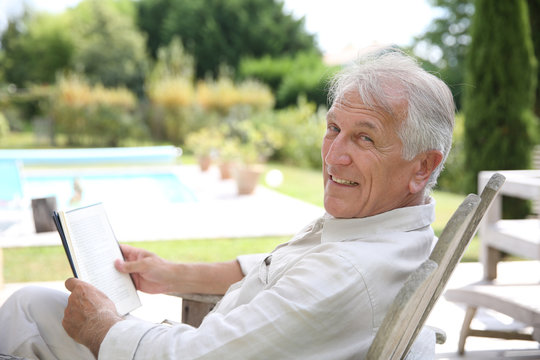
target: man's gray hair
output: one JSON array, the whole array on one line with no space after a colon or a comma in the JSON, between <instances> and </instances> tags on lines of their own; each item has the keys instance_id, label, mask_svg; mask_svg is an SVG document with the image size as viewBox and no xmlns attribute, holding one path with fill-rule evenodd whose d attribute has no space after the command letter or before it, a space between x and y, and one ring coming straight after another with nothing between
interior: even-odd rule
<instances>
[{"instance_id":1,"label":"man's gray hair","mask_svg":"<svg viewBox=\"0 0 540 360\"><path fill-rule=\"evenodd\" d=\"M451 91L443 81L421 68L419 64L411 57L394 47L386 47L376 49L360 56L354 63L344 68L333 80L330 86L329 99L331 103L346 101L345 97L352 92L357 93L364 105L374 108L381 108L393 118L401 121L401 126L398 133L403 145L402 155L404 159L411 160L420 153L431 150L438 150L442 152L443 156L441 163L433 172L426 186L425 194L428 194L435 185L451 148L454 123L455 107ZM402 103L406 104L405 111L402 110Z\"/></svg>"}]
</instances>

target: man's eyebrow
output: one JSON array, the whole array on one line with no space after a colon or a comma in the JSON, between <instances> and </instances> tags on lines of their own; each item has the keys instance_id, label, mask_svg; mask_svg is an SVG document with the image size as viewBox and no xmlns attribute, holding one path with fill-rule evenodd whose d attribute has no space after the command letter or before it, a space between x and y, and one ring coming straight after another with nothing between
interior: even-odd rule
<instances>
[{"instance_id":1,"label":"man's eyebrow","mask_svg":"<svg viewBox=\"0 0 540 360\"><path fill-rule=\"evenodd\" d=\"M356 127L366 127L370 129L376 130L379 128L372 122L368 121L358 120L355 124Z\"/></svg>"},{"instance_id":2,"label":"man's eyebrow","mask_svg":"<svg viewBox=\"0 0 540 360\"><path fill-rule=\"evenodd\" d=\"M335 115L333 111L331 110L327 112L326 118L327 122L329 120L335 120Z\"/></svg>"}]
</instances>

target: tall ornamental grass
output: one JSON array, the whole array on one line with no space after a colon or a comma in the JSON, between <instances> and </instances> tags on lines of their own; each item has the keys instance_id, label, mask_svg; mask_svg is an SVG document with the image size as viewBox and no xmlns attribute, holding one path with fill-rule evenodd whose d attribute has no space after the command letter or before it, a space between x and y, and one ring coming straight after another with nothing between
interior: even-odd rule
<instances>
[{"instance_id":1,"label":"tall ornamental grass","mask_svg":"<svg viewBox=\"0 0 540 360\"><path fill-rule=\"evenodd\" d=\"M66 134L68 146L118 146L122 139L135 134L140 127L134 115L134 111L137 105L137 101L135 95L125 87L107 88L101 85L90 85L83 77L73 75L60 77L52 94L50 102L50 115L54 122L57 131Z\"/></svg>"}]
</instances>

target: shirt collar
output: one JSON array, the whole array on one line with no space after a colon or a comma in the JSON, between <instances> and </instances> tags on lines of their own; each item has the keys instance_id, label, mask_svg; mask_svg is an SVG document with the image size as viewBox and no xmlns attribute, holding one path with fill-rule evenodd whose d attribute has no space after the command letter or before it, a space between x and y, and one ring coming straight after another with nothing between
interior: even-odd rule
<instances>
[{"instance_id":1,"label":"shirt collar","mask_svg":"<svg viewBox=\"0 0 540 360\"><path fill-rule=\"evenodd\" d=\"M396 209L369 217L348 219L341 219L335 218L328 214L323 217L323 228L321 240L322 243L329 242L346 241L356 239L361 239L368 236L373 238L373 235L378 233L407 232L423 228L430 225L435 220L435 200L430 197L426 204Z\"/></svg>"}]
</instances>

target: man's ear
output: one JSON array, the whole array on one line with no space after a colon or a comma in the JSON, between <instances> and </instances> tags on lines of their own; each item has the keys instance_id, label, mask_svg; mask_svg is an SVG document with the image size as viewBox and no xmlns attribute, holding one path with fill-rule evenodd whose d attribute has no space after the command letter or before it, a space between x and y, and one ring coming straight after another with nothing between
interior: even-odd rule
<instances>
[{"instance_id":1,"label":"man's ear","mask_svg":"<svg viewBox=\"0 0 540 360\"><path fill-rule=\"evenodd\" d=\"M437 150L431 150L420 154L415 158L416 164L415 172L411 178L409 185L409 189L411 193L416 194L424 189L432 173L441 162L443 158L443 154Z\"/></svg>"}]
</instances>

